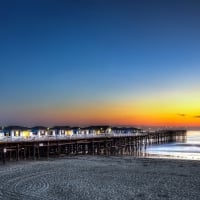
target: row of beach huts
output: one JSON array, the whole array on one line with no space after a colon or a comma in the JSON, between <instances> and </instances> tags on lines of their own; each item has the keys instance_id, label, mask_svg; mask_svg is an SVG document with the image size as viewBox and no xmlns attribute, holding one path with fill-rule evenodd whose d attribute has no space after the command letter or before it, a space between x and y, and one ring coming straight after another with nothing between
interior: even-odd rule
<instances>
[{"instance_id":1,"label":"row of beach huts","mask_svg":"<svg viewBox=\"0 0 200 200\"><path fill-rule=\"evenodd\" d=\"M0 127L0 139L4 139L9 138L14 139L18 139L39 138L43 138L50 137L54 138L58 137L77 136L88 136L93 135L93 136L97 135L106 134L136 134L142 132L142 130L134 127L120 127L102 126L98 126L80 127L60 126L55 126L50 128L42 126L36 126L31 128L27 127L19 126L9 126L5 127Z\"/></svg>"}]
</instances>

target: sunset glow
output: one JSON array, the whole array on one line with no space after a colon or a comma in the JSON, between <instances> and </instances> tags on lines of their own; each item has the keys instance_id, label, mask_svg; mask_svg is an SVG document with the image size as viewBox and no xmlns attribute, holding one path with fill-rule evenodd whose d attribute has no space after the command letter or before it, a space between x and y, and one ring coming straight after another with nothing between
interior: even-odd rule
<instances>
[{"instance_id":1,"label":"sunset glow","mask_svg":"<svg viewBox=\"0 0 200 200\"><path fill-rule=\"evenodd\" d=\"M59 3L52 1L47 4L42 1L22 1L11 4L7 2L1 3L0 10L1 15L0 48L1 57L0 61L1 71L0 85L1 89L0 108L0 124L5 125L15 124L32 126L37 124L50 125L77 125L81 126L94 124L149 126L200 126L200 55L200 39L199 16L200 4L196 1L117 1L94 1L86 0L84 4L79 1L63 1Z\"/></svg>"}]
</instances>

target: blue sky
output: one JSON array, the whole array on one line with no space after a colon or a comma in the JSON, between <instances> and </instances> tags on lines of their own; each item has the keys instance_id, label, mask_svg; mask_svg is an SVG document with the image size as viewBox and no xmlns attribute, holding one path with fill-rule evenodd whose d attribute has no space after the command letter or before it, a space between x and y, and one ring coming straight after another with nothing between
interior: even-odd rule
<instances>
[{"instance_id":1,"label":"blue sky","mask_svg":"<svg viewBox=\"0 0 200 200\"><path fill-rule=\"evenodd\" d=\"M163 91L184 91L185 88L198 90L200 69L199 65L200 61L200 11L200 3L196 1L154 1L107 0L46 1L34 1L0 1L0 64L1 70L0 87L1 91L0 108L3 114L0 118L0 123L18 123L22 124L41 123L52 124L54 119L56 124L61 122L57 119L62 118L61 123L76 123L75 118L72 122L67 118L59 117L59 110L56 114L57 118L48 120L49 113L45 110L62 106L67 112L69 108L76 108L89 102L94 103L98 106L106 107L105 104L119 99L118 105L131 99L147 98L151 95L162 95ZM47 113L37 121L38 116L41 116L40 112ZM83 123L90 123L88 119L83 119ZM94 119L97 124L99 119ZM84 115L81 111L78 115Z\"/></svg>"}]
</instances>

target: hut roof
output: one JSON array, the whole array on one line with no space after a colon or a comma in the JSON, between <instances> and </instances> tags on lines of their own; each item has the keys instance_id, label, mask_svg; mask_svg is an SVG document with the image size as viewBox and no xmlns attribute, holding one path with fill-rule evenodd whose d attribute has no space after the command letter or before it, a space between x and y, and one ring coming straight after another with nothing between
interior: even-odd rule
<instances>
[{"instance_id":1,"label":"hut roof","mask_svg":"<svg viewBox=\"0 0 200 200\"><path fill-rule=\"evenodd\" d=\"M76 130L83 129L80 127L71 127L71 129Z\"/></svg>"},{"instance_id":2,"label":"hut roof","mask_svg":"<svg viewBox=\"0 0 200 200\"><path fill-rule=\"evenodd\" d=\"M5 126L3 130L7 131L12 130L28 130L31 128L20 126L7 126L6 128Z\"/></svg>"},{"instance_id":3,"label":"hut roof","mask_svg":"<svg viewBox=\"0 0 200 200\"><path fill-rule=\"evenodd\" d=\"M92 126L86 127L87 129L94 130L105 130L109 128L111 126L104 125L102 126L98 125L96 126Z\"/></svg>"},{"instance_id":4,"label":"hut roof","mask_svg":"<svg viewBox=\"0 0 200 200\"><path fill-rule=\"evenodd\" d=\"M31 128L33 130L47 130L48 128L44 126L36 126Z\"/></svg>"},{"instance_id":5,"label":"hut roof","mask_svg":"<svg viewBox=\"0 0 200 200\"><path fill-rule=\"evenodd\" d=\"M69 126L55 126L51 128L49 129L51 130L66 130L73 129Z\"/></svg>"},{"instance_id":6,"label":"hut roof","mask_svg":"<svg viewBox=\"0 0 200 200\"><path fill-rule=\"evenodd\" d=\"M133 127L112 127L112 130L140 130L140 129Z\"/></svg>"}]
</instances>

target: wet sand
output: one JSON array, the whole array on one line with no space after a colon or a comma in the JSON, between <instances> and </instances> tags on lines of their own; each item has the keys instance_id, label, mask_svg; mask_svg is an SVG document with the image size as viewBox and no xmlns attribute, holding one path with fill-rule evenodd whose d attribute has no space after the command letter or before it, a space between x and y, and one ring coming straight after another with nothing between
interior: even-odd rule
<instances>
[{"instance_id":1,"label":"wet sand","mask_svg":"<svg viewBox=\"0 0 200 200\"><path fill-rule=\"evenodd\" d=\"M200 200L200 161L193 161L147 158L119 157L104 157L81 156L75 157L57 159L46 161L42 161L10 162L5 165L0 164L0 199L6 200L17 199L21 200L52 199L87 200L85 199L104 200L117 200L150 199L154 200L158 199L195 200Z\"/></svg>"}]
</instances>

